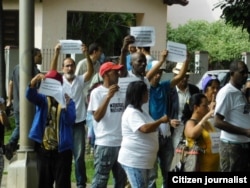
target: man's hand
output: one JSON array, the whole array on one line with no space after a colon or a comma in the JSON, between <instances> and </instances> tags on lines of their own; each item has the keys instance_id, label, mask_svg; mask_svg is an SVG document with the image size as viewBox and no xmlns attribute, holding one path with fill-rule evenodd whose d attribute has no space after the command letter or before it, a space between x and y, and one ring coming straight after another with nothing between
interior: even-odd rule
<instances>
[{"instance_id":1,"label":"man's hand","mask_svg":"<svg viewBox=\"0 0 250 188\"><path fill-rule=\"evenodd\" d=\"M167 50L163 50L161 53L161 57L160 55L161 59L159 60L164 62L165 61L168 54L168 51Z\"/></svg>"},{"instance_id":2,"label":"man's hand","mask_svg":"<svg viewBox=\"0 0 250 188\"><path fill-rule=\"evenodd\" d=\"M86 55L88 54L88 47L84 44L82 44L82 48L81 49L83 54Z\"/></svg>"},{"instance_id":3,"label":"man's hand","mask_svg":"<svg viewBox=\"0 0 250 188\"><path fill-rule=\"evenodd\" d=\"M54 49L57 54L61 53L60 52L61 46L59 42L55 47Z\"/></svg>"},{"instance_id":4,"label":"man's hand","mask_svg":"<svg viewBox=\"0 0 250 188\"><path fill-rule=\"evenodd\" d=\"M109 99L113 97L116 91L117 92L119 90L119 86L116 84L112 85L109 87L108 95L107 96Z\"/></svg>"},{"instance_id":5,"label":"man's hand","mask_svg":"<svg viewBox=\"0 0 250 188\"><path fill-rule=\"evenodd\" d=\"M181 121L177 119L171 119L170 124L173 128L176 128L180 125Z\"/></svg>"},{"instance_id":6,"label":"man's hand","mask_svg":"<svg viewBox=\"0 0 250 188\"><path fill-rule=\"evenodd\" d=\"M128 51L128 46L129 44L133 44L135 41L135 37L131 35L127 35L124 39L123 42L122 51Z\"/></svg>"}]
</instances>

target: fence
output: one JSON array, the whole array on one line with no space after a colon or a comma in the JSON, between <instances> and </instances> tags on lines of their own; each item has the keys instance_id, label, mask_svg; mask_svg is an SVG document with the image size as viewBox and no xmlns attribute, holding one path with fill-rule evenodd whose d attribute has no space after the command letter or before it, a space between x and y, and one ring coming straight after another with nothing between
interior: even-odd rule
<instances>
[{"instance_id":1,"label":"fence","mask_svg":"<svg viewBox=\"0 0 250 188\"><path fill-rule=\"evenodd\" d=\"M42 72L46 72L50 69L50 65L53 57L54 55L54 49L42 49L42 58L43 56L42 64L40 68ZM58 64L57 69L59 72L62 68L63 59L67 57L70 57L70 53L69 55L64 54L60 54L58 60ZM151 55L156 59L159 59L160 57L160 53L162 52L158 51L151 51ZM117 57L115 56L108 56L111 57ZM78 62L79 61L75 62L78 63Z\"/></svg>"},{"instance_id":2,"label":"fence","mask_svg":"<svg viewBox=\"0 0 250 188\"><path fill-rule=\"evenodd\" d=\"M54 54L54 49L42 49L42 64L40 68L42 72L47 72L50 68L51 62L53 58ZM58 62L57 69L59 72L62 68L63 59L66 58L66 54L60 54L58 58Z\"/></svg>"}]
</instances>

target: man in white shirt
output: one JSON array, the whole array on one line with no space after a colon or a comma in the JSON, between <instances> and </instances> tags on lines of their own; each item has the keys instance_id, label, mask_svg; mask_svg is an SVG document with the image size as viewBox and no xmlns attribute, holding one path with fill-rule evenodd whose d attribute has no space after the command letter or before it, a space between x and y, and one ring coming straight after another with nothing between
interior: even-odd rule
<instances>
[{"instance_id":1,"label":"man in white shirt","mask_svg":"<svg viewBox=\"0 0 250 188\"><path fill-rule=\"evenodd\" d=\"M76 65L73 59L68 57L64 59L62 68L63 74L63 90L72 98L75 103L76 111L76 119L75 123L73 127L73 153L75 165L75 169L76 183L78 188L82 188L86 187L87 181L85 161L85 135L86 113L87 115L85 100L86 102L83 92L85 87L87 87L86 83L90 80L92 76L94 71L93 69L93 65L89 56L87 47L83 44L82 50L88 60L87 63L87 72L82 75L75 76ZM55 51L56 54L52 62L51 69L56 71L58 61L58 57L60 53L60 44L56 44Z\"/></svg>"},{"instance_id":2,"label":"man in white shirt","mask_svg":"<svg viewBox=\"0 0 250 188\"><path fill-rule=\"evenodd\" d=\"M93 114L94 122L95 142L94 160L95 172L94 177L92 183L92 188L107 187L110 172L112 169L114 180L114 187L119 188L124 188L127 180L126 175L120 164L118 163L117 159L121 144L122 137L121 130L121 118L124 108L124 97L119 90L118 82L119 76L119 72L123 66L121 65L117 65L111 62L106 62L101 65L99 73L103 78L103 84L93 89L90 95L90 99L88 107L88 111Z\"/></svg>"},{"instance_id":3,"label":"man in white shirt","mask_svg":"<svg viewBox=\"0 0 250 188\"><path fill-rule=\"evenodd\" d=\"M216 97L215 116L215 127L221 129L220 144L219 148L220 156L220 167L222 172L249 171L250 171L250 123L250 109L244 94L241 90L243 86L246 82L248 75L248 69L246 64L243 61L237 60L230 63L230 81L224 87L220 89Z\"/></svg>"}]
</instances>

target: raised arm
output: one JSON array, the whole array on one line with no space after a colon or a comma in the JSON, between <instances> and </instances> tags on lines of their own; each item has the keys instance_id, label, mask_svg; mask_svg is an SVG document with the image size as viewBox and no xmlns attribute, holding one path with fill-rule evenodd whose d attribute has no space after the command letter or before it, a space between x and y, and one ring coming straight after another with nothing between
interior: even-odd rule
<instances>
[{"instance_id":1,"label":"raised arm","mask_svg":"<svg viewBox=\"0 0 250 188\"><path fill-rule=\"evenodd\" d=\"M126 56L128 52L128 48L129 44L131 44L135 42L135 40L134 36L129 35L125 37L123 41L123 45L121 49L121 52L119 60L119 64L123 65L123 69L119 72L121 72L121 77L125 77L127 75L127 71Z\"/></svg>"},{"instance_id":2,"label":"raised arm","mask_svg":"<svg viewBox=\"0 0 250 188\"><path fill-rule=\"evenodd\" d=\"M166 62L166 58L168 54L168 51L167 50L164 50L161 52L161 56L159 62L155 64L156 65L152 67L146 74L146 76L148 79L150 81L160 68L162 65L162 64Z\"/></svg>"},{"instance_id":3,"label":"raised arm","mask_svg":"<svg viewBox=\"0 0 250 188\"><path fill-rule=\"evenodd\" d=\"M57 70L58 60L58 59L60 52L61 45L59 43L55 46L54 50L55 52L53 58L51 62L51 65L50 70Z\"/></svg>"},{"instance_id":4,"label":"raised arm","mask_svg":"<svg viewBox=\"0 0 250 188\"><path fill-rule=\"evenodd\" d=\"M85 56L87 59L87 71L84 78L85 82L89 81L91 79L94 72L93 64L91 59L89 55L87 46L84 44L82 46L82 51Z\"/></svg>"},{"instance_id":5,"label":"raised arm","mask_svg":"<svg viewBox=\"0 0 250 188\"><path fill-rule=\"evenodd\" d=\"M14 81L10 80L8 86L8 93L7 102L6 106L9 107L12 105L13 93L13 82Z\"/></svg>"},{"instance_id":6,"label":"raised arm","mask_svg":"<svg viewBox=\"0 0 250 188\"><path fill-rule=\"evenodd\" d=\"M190 59L190 55L187 51L187 57L186 59L183 63L183 65L181 69L180 70L179 74L174 77L173 78L171 81L171 87L173 87L179 83L185 76L189 66Z\"/></svg>"}]
</instances>

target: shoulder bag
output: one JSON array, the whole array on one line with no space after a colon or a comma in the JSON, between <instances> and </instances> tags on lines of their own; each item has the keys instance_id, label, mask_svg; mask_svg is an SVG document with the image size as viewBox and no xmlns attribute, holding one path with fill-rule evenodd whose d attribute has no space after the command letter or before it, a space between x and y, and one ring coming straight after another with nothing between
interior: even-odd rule
<instances>
[{"instance_id":1,"label":"shoulder bag","mask_svg":"<svg viewBox=\"0 0 250 188\"><path fill-rule=\"evenodd\" d=\"M205 151L204 149L200 148L196 141L192 147L188 147L186 143L186 140L181 140L177 147L176 148L175 152L171 165L170 171L173 172L190 172L199 171L199 158L200 154L204 153Z\"/></svg>"}]
</instances>

